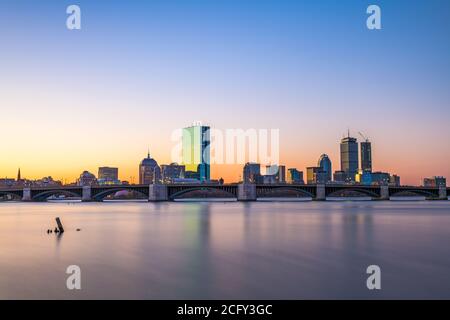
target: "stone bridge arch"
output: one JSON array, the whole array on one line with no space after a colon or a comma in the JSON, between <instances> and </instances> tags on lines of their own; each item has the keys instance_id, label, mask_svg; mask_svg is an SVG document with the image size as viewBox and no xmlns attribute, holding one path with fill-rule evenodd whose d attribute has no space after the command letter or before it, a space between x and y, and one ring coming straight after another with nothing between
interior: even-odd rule
<instances>
[{"instance_id":1,"label":"stone bridge arch","mask_svg":"<svg viewBox=\"0 0 450 320\"><path fill-rule=\"evenodd\" d=\"M350 193L355 193L359 194L363 196L368 196L374 198L380 198L381 196L381 192L379 187L364 187L364 188L356 186L327 186L326 189L326 197L333 197L333 196L337 197Z\"/></svg>"},{"instance_id":2,"label":"stone bridge arch","mask_svg":"<svg viewBox=\"0 0 450 320\"><path fill-rule=\"evenodd\" d=\"M266 186L258 186L256 192L257 198L261 198L275 196L279 196L285 194L288 198L291 194L295 194L298 197L309 197L314 198L316 195L316 186L288 186L290 185L282 186L272 186L268 185Z\"/></svg>"},{"instance_id":3,"label":"stone bridge arch","mask_svg":"<svg viewBox=\"0 0 450 320\"><path fill-rule=\"evenodd\" d=\"M408 196L411 194L417 195L418 196L422 196L428 198L439 198L439 190L437 189L415 188L408 188L402 187L404 188L390 188L389 193L391 197L400 196L405 195L403 196Z\"/></svg>"},{"instance_id":4,"label":"stone bridge arch","mask_svg":"<svg viewBox=\"0 0 450 320\"><path fill-rule=\"evenodd\" d=\"M174 200L186 194L197 191L211 191L216 192L221 195L227 198L237 198L237 187L233 186L205 186L200 185L198 186L191 186L187 187L179 186L168 186L168 196L169 200Z\"/></svg>"},{"instance_id":5,"label":"stone bridge arch","mask_svg":"<svg viewBox=\"0 0 450 320\"><path fill-rule=\"evenodd\" d=\"M0 193L0 197L7 196L9 195L10 196L14 199L12 200L21 200L23 196L23 190L10 190L12 191L5 190L1 190Z\"/></svg>"},{"instance_id":6,"label":"stone bridge arch","mask_svg":"<svg viewBox=\"0 0 450 320\"><path fill-rule=\"evenodd\" d=\"M91 190L91 196L93 201L102 201L107 197L110 195L114 194L121 191L132 191L142 195L146 199L148 199L149 193L149 188L148 186L144 187L136 187L120 186L116 186L118 187L110 188L112 187L106 188L99 187L93 188Z\"/></svg>"},{"instance_id":7,"label":"stone bridge arch","mask_svg":"<svg viewBox=\"0 0 450 320\"><path fill-rule=\"evenodd\" d=\"M54 196L61 195L70 196L68 197L82 198L82 189L80 188L78 189L59 189L37 190L32 190L31 193L31 200L34 201L46 201L49 197Z\"/></svg>"}]
</instances>

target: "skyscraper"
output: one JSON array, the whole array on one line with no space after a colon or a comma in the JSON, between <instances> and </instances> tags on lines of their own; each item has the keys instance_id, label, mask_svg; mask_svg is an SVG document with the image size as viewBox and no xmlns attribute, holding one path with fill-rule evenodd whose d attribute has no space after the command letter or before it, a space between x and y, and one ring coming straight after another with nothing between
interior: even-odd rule
<instances>
[{"instance_id":1,"label":"skyscraper","mask_svg":"<svg viewBox=\"0 0 450 320\"><path fill-rule=\"evenodd\" d=\"M318 167L320 167L322 172L324 173L325 177L324 176L325 183L330 182L332 179L332 164L327 154L322 154L319 159L318 162Z\"/></svg>"},{"instance_id":2,"label":"skyscraper","mask_svg":"<svg viewBox=\"0 0 450 320\"><path fill-rule=\"evenodd\" d=\"M368 140L365 141L360 143L361 151L361 170L371 172L372 170L372 161L371 142Z\"/></svg>"},{"instance_id":3,"label":"skyscraper","mask_svg":"<svg viewBox=\"0 0 450 320\"><path fill-rule=\"evenodd\" d=\"M190 172L197 173L200 181L205 181L210 180L210 128L206 126L197 125L189 127L183 129L182 140L182 157L186 172Z\"/></svg>"},{"instance_id":4,"label":"skyscraper","mask_svg":"<svg viewBox=\"0 0 450 320\"><path fill-rule=\"evenodd\" d=\"M345 172L346 176L346 180L350 182L355 182L355 176L358 172L358 146L357 139L352 137L349 135L341 140L340 149L341 171Z\"/></svg>"}]
</instances>

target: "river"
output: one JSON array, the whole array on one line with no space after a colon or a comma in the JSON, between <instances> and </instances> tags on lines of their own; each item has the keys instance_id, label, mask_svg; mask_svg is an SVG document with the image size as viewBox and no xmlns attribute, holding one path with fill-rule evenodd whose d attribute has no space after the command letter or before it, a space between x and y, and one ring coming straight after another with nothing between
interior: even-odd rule
<instances>
[{"instance_id":1,"label":"river","mask_svg":"<svg viewBox=\"0 0 450 320\"><path fill-rule=\"evenodd\" d=\"M450 201L329 201L325 202L303 201L299 202L175 202L157 203L135 202L73 203L0 203L0 299L293 299L349 299L450 298ZM381 290L368 290L366 286L366 267L377 264L381 269ZM81 271L81 290L68 290L66 286L66 268L70 265L78 265ZM66 230L62 235L48 234L47 230L56 226L55 217L60 217Z\"/></svg>"}]
</instances>

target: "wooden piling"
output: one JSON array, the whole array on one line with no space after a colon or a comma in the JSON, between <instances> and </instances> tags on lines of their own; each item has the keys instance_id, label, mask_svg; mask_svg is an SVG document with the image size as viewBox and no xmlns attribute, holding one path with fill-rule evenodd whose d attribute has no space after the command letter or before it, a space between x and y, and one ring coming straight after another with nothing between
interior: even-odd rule
<instances>
[{"instance_id":1,"label":"wooden piling","mask_svg":"<svg viewBox=\"0 0 450 320\"><path fill-rule=\"evenodd\" d=\"M62 233L64 232L64 230L63 226L59 217L57 217L56 220L58 227L59 231Z\"/></svg>"}]
</instances>

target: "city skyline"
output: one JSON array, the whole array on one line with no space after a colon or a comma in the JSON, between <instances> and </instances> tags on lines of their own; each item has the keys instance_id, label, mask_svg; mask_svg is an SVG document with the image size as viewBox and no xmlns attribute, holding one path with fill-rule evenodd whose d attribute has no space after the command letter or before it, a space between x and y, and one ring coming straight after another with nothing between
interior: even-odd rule
<instances>
[{"instance_id":1,"label":"city skyline","mask_svg":"<svg viewBox=\"0 0 450 320\"><path fill-rule=\"evenodd\" d=\"M106 5L100 2L78 0L83 14L83 28L77 32L66 29L66 4L57 4L53 1L41 1L37 7L33 1L0 3L0 34L3 49L0 58L3 62L0 77L0 105L3 111L0 132L4 138L0 166L0 177L15 177L19 166L26 178L39 178L50 175L57 179L75 180L83 170L96 172L99 166L120 167L120 179L139 181L136 166L149 144L152 156L160 163L170 163L171 132L193 120L206 120L216 128L280 128L280 162L288 167L305 168L315 165L320 154L327 154L336 168L340 159L336 141L347 127L367 134L373 143L373 169L397 173L405 184L419 184L422 178L437 175L450 176L450 148L447 140L449 135L450 65L448 32L450 4L441 2L379 1L383 11L383 29L375 32L368 30L365 26L367 3L324 1L320 4L284 0L254 4L235 1L196 2L192 3L155 1L127 6L117 2ZM222 177L228 182L237 181L242 173L242 166L211 165L212 179Z\"/></svg>"},{"instance_id":2,"label":"city skyline","mask_svg":"<svg viewBox=\"0 0 450 320\"><path fill-rule=\"evenodd\" d=\"M207 146L209 152L210 140L210 127L198 124L183 128L182 148L183 160L179 163L171 161L163 163L150 156L150 149L147 150L147 156L140 161L137 170L137 181L135 176L130 176L127 180L120 172L120 167L100 165L94 170L85 169L72 180L65 178L58 179L50 174L45 174L40 177L24 177L20 166L17 172L17 181L26 179L30 181L51 178L64 184L77 184L83 175L88 175L88 179L94 178L100 181L106 179L106 184L119 184L123 182L134 184L151 184L162 178L162 168L174 165L182 168L182 176L185 179L185 168L195 171L186 171L196 176L186 176L186 178L194 178L199 181L203 181L224 179L224 172L218 171L209 177L209 167L217 168L227 166L239 167L238 179L225 181L229 183L245 181L245 165L250 164L265 165L266 178L270 178L273 174L279 176L278 168L283 168L282 181L287 179L286 165L282 162L269 164L249 162L242 164L223 165L219 164L210 164L206 162L202 165L197 165L200 158L210 159L210 154L202 150ZM368 181L365 173L380 175L387 175L400 180L400 175L395 171L389 171L378 168L372 169L372 141L358 132L364 140L360 141L351 135L348 128L347 135L342 137L339 145L340 153L339 158L340 166L333 170L333 162L327 154L321 154L316 166L308 166L304 168L296 166L289 166L288 170L298 170L303 176L303 172L307 177L307 183L349 182L371 184L371 177ZM420 185L429 177L444 177L439 174L420 177L420 184L403 183L405 185ZM206 164L208 174L207 180L201 173ZM93 173L98 169L98 177ZM217 149L212 143L212 150ZM15 179L7 176L2 178ZM177 172L181 168L176 168Z\"/></svg>"}]
</instances>

